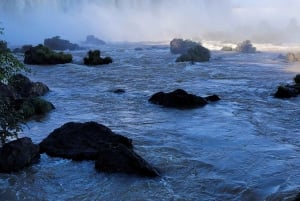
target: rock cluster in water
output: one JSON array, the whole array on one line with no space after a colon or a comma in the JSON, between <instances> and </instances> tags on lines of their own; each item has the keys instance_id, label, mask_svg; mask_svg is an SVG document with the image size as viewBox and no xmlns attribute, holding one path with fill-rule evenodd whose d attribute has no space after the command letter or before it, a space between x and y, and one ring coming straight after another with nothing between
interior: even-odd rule
<instances>
[{"instance_id":1,"label":"rock cluster in water","mask_svg":"<svg viewBox=\"0 0 300 201\"><path fill-rule=\"evenodd\" d=\"M255 53L256 51L256 49L252 44L250 40L245 40L247 41L244 41L238 44L236 48L234 49L238 52L245 53Z\"/></svg>"},{"instance_id":2,"label":"rock cluster in water","mask_svg":"<svg viewBox=\"0 0 300 201\"><path fill-rule=\"evenodd\" d=\"M101 54L100 50L93 50L95 51L90 50L88 53L87 57L84 58L84 64L87 65L102 65L112 63L112 58L110 57L101 58Z\"/></svg>"},{"instance_id":3,"label":"rock cluster in water","mask_svg":"<svg viewBox=\"0 0 300 201\"><path fill-rule=\"evenodd\" d=\"M25 76L21 74L16 74L10 78L7 84L0 83L0 97L2 100L6 100L10 102L21 115L26 119L36 115L41 115L45 114L54 109L53 104L45 100L40 97L46 94L50 89L44 84L40 82L33 82Z\"/></svg>"},{"instance_id":4,"label":"rock cluster in water","mask_svg":"<svg viewBox=\"0 0 300 201\"><path fill-rule=\"evenodd\" d=\"M187 92L181 89L178 89L174 91L169 93L161 92L156 93L151 96L149 100L151 103L164 106L165 107L177 108L181 109L190 108L202 107L206 105L209 102L214 102L220 100L220 98L216 95L209 96L204 98L202 97L187 93Z\"/></svg>"},{"instance_id":5,"label":"rock cluster in water","mask_svg":"<svg viewBox=\"0 0 300 201\"><path fill-rule=\"evenodd\" d=\"M87 45L94 45L98 46L100 45L104 45L106 44L105 41L102 40L98 38L93 35L88 35L86 38L86 39L83 43Z\"/></svg>"},{"instance_id":6,"label":"rock cluster in water","mask_svg":"<svg viewBox=\"0 0 300 201\"><path fill-rule=\"evenodd\" d=\"M26 51L24 57L24 62L25 64L40 65L48 65L63 64L72 62L72 55L70 54L66 54L62 52L56 52L47 47L40 44L40 45L33 47Z\"/></svg>"},{"instance_id":7,"label":"rock cluster in water","mask_svg":"<svg viewBox=\"0 0 300 201\"><path fill-rule=\"evenodd\" d=\"M45 46L53 50L61 50L59 51L68 50L78 50L81 48L76 44L70 42L70 41L62 39L58 36L56 36L54 37L45 39L44 42L44 46Z\"/></svg>"},{"instance_id":8,"label":"rock cluster in water","mask_svg":"<svg viewBox=\"0 0 300 201\"><path fill-rule=\"evenodd\" d=\"M294 80L294 84L292 84L282 85L278 87L276 93L275 92L274 97L279 98L289 98L298 96L300 93L300 74L299 74L295 76Z\"/></svg>"},{"instance_id":9,"label":"rock cluster in water","mask_svg":"<svg viewBox=\"0 0 300 201\"><path fill-rule=\"evenodd\" d=\"M189 40L177 39L173 39L170 43L170 49L171 53L176 54L181 54L176 60L176 62L188 62L186 61L195 62L204 62L209 61L210 57L210 51L199 43Z\"/></svg>"},{"instance_id":10,"label":"rock cluster in water","mask_svg":"<svg viewBox=\"0 0 300 201\"><path fill-rule=\"evenodd\" d=\"M41 153L45 153L50 156L59 157L76 160L95 160L95 168L100 171L109 172L120 172L152 177L159 175L157 170L149 165L148 163L137 154L133 150L132 140L126 137L114 133L106 126L93 122L79 123L69 122L49 134L49 136L40 143L40 147Z\"/></svg>"}]
</instances>

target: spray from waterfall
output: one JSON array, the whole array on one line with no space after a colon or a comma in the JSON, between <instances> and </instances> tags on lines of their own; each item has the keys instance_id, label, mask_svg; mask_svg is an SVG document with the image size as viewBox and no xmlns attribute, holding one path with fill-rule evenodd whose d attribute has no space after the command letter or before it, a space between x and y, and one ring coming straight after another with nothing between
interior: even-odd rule
<instances>
[{"instance_id":1,"label":"spray from waterfall","mask_svg":"<svg viewBox=\"0 0 300 201\"><path fill-rule=\"evenodd\" d=\"M176 37L189 38L201 40L216 40L237 41L248 39L258 42L300 42L300 18L298 14L300 4L299 0L262 0L256 3L248 0L243 1L233 0L191 0L187 1L179 0L103 0L99 1L95 0L0 0L0 26L5 27L5 39L12 44L39 43L45 38L58 35L75 42L83 41L85 36L91 34L108 41L166 41Z\"/></svg>"}]
</instances>

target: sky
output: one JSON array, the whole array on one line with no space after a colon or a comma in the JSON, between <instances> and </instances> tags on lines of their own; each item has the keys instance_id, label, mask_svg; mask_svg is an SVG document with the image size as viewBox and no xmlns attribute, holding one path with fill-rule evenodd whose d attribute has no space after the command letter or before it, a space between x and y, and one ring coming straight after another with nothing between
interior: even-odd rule
<instances>
[{"instance_id":1,"label":"sky","mask_svg":"<svg viewBox=\"0 0 300 201\"><path fill-rule=\"evenodd\" d=\"M73 42L83 41L87 35L92 34L106 41L166 41L176 37L201 40L239 41L249 39L255 42L277 43L290 42L300 43L300 0L0 0L0 27L5 27L5 36L0 36L11 44L17 45L42 43L44 39L58 35Z\"/></svg>"}]
</instances>

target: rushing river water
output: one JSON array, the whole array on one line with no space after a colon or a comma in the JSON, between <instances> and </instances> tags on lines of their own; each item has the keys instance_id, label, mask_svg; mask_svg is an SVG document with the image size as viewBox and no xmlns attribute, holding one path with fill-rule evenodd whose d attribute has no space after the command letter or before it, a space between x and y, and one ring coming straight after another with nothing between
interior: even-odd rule
<instances>
[{"instance_id":1,"label":"rushing river water","mask_svg":"<svg viewBox=\"0 0 300 201\"><path fill-rule=\"evenodd\" d=\"M15 174L0 174L0 200L108 200L181 200L291 200L300 190L300 141L299 134L300 110L299 97L286 100L274 99L272 95L280 83L290 82L296 73L286 71L289 64L279 57L279 53L265 52L250 54L229 53L213 51L211 62L191 64L187 63L174 63L176 56L171 55L167 46L137 44L103 46L103 55L110 55L114 60L113 64L99 67L89 67L79 64L86 51L73 52L76 64L70 64L51 66L30 66L33 72L29 75L33 80L46 83L52 91L44 97L55 105L56 109L44 118L30 121L24 129L23 135L31 137L36 144L46 137L51 131L69 121L83 122L94 121L106 125L115 132L133 139L136 152L161 171L161 177L154 179L143 178L121 174L96 173L93 162L76 162L42 155L40 163ZM169 92L180 87L191 93L202 96L216 94L223 100L198 109L183 110L163 108L149 103L148 98L154 93L161 91ZM112 91L119 88L125 89L125 93L117 94ZM141 51L134 50L135 47L142 47Z\"/></svg>"}]
</instances>

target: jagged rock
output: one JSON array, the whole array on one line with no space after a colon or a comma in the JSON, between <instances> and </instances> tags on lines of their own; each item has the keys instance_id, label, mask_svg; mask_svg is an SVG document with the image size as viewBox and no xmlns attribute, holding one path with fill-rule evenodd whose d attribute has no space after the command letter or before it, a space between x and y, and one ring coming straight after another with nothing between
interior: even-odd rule
<instances>
[{"instance_id":1,"label":"jagged rock","mask_svg":"<svg viewBox=\"0 0 300 201\"><path fill-rule=\"evenodd\" d=\"M254 47L253 46L250 40L245 40L247 41L244 41L238 44L235 50L238 52L245 53L254 53L256 52L256 48Z\"/></svg>"},{"instance_id":2,"label":"jagged rock","mask_svg":"<svg viewBox=\"0 0 300 201\"><path fill-rule=\"evenodd\" d=\"M181 55L181 56L176 59L176 62L186 62L188 61L193 62L204 62L209 61L210 57L210 51L206 48L200 45L198 45L191 48L185 53Z\"/></svg>"},{"instance_id":3,"label":"jagged rock","mask_svg":"<svg viewBox=\"0 0 300 201\"><path fill-rule=\"evenodd\" d=\"M72 55L70 54L66 54L62 52L55 52L47 47L40 44L40 45L33 47L26 51L25 54L24 62L25 64L40 65L48 65L63 64L72 62Z\"/></svg>"},{"instance_id":4,"label":"jagged rock","mask_svg":"<svg viewBox=\"0 0 300 201\"><path fill-rule=\"evenodd\" d=\"M54 157L59 157L76 160L97 160L95 166L97 170L108 172L118 172L138 174L144 176L158 176L158 173L156 169L152 167L144 160L133 151L132 139L114 133L110 129L103 125L94 122L78 123L70 122L65 124L61 127L56 129L45 139L40 144L40 151Z\"/></svg>"},{"instance_id":5,"label":"jagged rock","mask_svg":"<svg viewBox=\"0 0 300 201\"><path fill-rule=\"evenodd\" d=\"M93 35L89 35L85 38L87 39L83 42L86 44L99 46L97 45L104 45L106 44L105 41L102 40L98 38Z\"/></svg>"},{"instance_id":6,"label":"jagged rock","mask_svg":"<svg viewBox=\"0 0 300 201\"><path fill-rule=\"evenodd\" d=\"M11 87L19 94L24 98L34 97L46 95L45 94L50 91L49 90L48 86L40 82L33 82L27 77L21 74L16 74L9 79L8 85Z\"/></svg>"},{"instance_id":7,"label":"jagged rock","mask_svg":"<svg viewBox=\"0 0 300 201\"><path fill-rule=\"evenodd\" d=\"M87 65L102 65L112 63L112 58L110 57L101 58L101 54L100 50L93 50L95 51L90 50L88 53L88 57L85 57L84 60L84 64Z\"/></svg>"},{"instance_id":8,"label":"jagged rock","mask_svg":"<svg viewBox=\"0 0 300 201\"><path fill-rule=\"evenodd\" d=\"M208 102L203 98L202 97L191 94L189 94L185 91L181 89L178 89L174 91L169 93L160 92L153 94L149 100L151 103L161 105L166 107L181 108L192 108L205 106Z\"/></svg>"},{"instance_id":9,"label":"jagged rock","mask_svg":"<svg viewBox=\"0 0 300 201\"><path fill-rule=\"evenodd\" d=\"M5 173L7 173L19 171L26 167L38 162L38 161L40 157L39 150L39 146L32 143L31 139L27 137L25 137L14 141L4 144L2 148L0 148L0 172Z\"/></svg>"},{"instance_id":10,"label":"jagged rock","mask_svg":"<svg viewBox=\"0 0 300 201\"><path fill-rule=\"evenodd\" d=\"M172 54L183 54L187 53L187 52L189 49L199 45L201 45L202 44L189 40L177 39L173 39L170 43L170 50Z\"/></svg>"},{"instance_id":11,"label":"jagged rock","mask_svg":"<svg viewBox=\"0 0 300 201\"><path fill-rule=\"evenodd\" d=\"M49 38L44 40L44 46L45 46L53 50L62 50L60 51L67 50L78 50L81 48L76 44L74 44L67 40L62 39L58 36L54 36L56 37Z\"/></svg>"}]
</instances>

